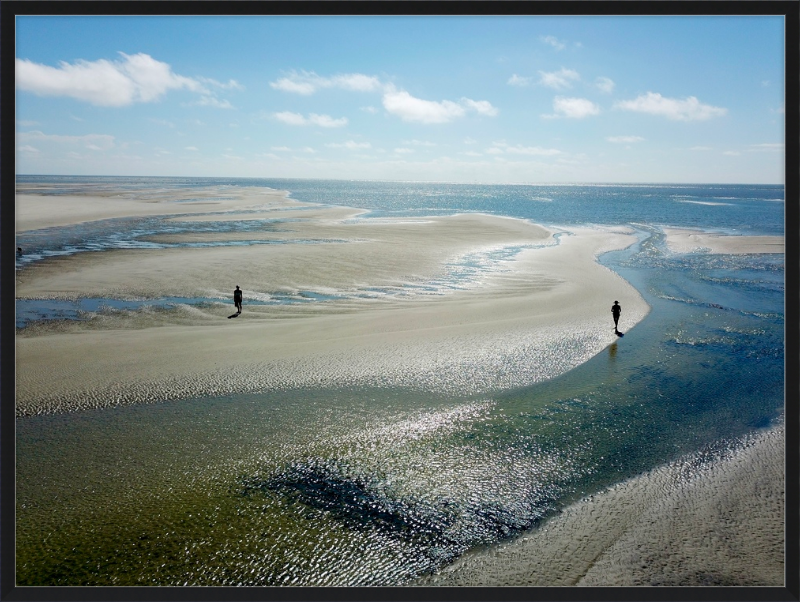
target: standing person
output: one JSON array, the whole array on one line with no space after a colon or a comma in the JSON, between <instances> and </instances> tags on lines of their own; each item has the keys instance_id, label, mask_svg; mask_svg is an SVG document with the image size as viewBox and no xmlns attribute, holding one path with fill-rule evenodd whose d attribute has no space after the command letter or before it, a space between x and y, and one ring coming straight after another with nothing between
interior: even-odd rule
<instances>
[{"instance_id":1,"label":"standing person","mask_svg":"<svg viewBox=\"0 0 800 602\"><path fill-rule=\"evenodd\" d=\"M621 311L621 307L618 301L615 300L612 306L611 310L614 321L615 327L615 332L618 331L618 323Z\"/></svg>"},{"instance_id":2,"label":"standing person","mask_svg":"<svg viewBox=\"0 0 800 602\"><path fill-rule=\"evenodd\" d=\"M237 284L234 294L234 303L237 309L237 314L240 314L242 309L242 292Z\"/></svg>"}]
</instances>

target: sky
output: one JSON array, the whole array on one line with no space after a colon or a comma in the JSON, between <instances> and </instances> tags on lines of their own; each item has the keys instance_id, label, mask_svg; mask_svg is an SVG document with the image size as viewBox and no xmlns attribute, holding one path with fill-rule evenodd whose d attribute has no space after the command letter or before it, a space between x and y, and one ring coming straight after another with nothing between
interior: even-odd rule
<instances>
[{"instance_id":1,"label":"sky","mask_svg":"<svg viewBox=\"0 0 800 602\"><path fill-rule=\"evenodd\" d=\"M505 183L650 182L783 184L784 180L784 18L780 16L554 16L16 16L16 174L249 177Z\"/></svg>"}]
</instances>

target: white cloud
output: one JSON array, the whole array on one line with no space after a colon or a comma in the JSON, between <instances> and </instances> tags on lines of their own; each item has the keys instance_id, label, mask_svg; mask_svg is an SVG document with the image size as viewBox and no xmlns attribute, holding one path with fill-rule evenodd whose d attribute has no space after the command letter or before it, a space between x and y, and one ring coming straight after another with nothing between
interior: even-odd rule
<instances>
[{"instance_id":1,"label":"white cloud","mask_svg":"<svg viewBox=\"0 0 800 602\"><path fill-rule=\"evenodd\" d=\"M402 143L406 145L420 146L427 147L433 147L437 146L436 143L414 139L410 140L403 140Z\"/></svg>"},{"instance_id":2,"label":"white cloud","mask_svg":"<svg viewBox=\"0 0 800 602\"><path fill-rule=\"evenodd\" d=\"M633 100L616 102L615 107L626 110L664 116L672 120L687 121L705 120L715 117L723 116L727 113L727 109L701 103L696 97L692 96L683 100L667 98L658 93L649 92Z\"/></svg>"},{"instance_id":3,"label":"white cloud","mask_svg":"<svg viewBox=\"0 0 800 602\"><path fill-rule=\"evenodd\" d=\"M283 146L281 147L271 147L272 152L273 151L280 152L289 152L292 150L288 147Z\"/></svg>"},{"instance_id":4,"label":"white cloud","mask_svg":"<svg viewBox=\"0 0 800 602\"><path fill-rule=\"evenodd\" d=\"M713 150L713 148L712 147L704 146L695 146L690 148L690 150L695 151L706 151Z\"/></svg>"},{"instance_id":5,"label":"white cloud","mask_svg":"<svg viewBox=\"0 0 800 602\"><path fill-rule=\"evenodd\" d=\"M601 91L605 93L609 93L613 92L615 85L614 81L607 77L602 76L596 78L595 82L595 86Z\"/></svg>"},{"instance_id":6,"label":"white cloud","mask_svg":"<svg viewBox=\"0 0 800 602\"><path fill-rule=\"evenodd\" d=\"M642 137L638 136L611 136L606 138L607 141L614 143L633 143L642 141L646 140Z\"/></svg>"},{"instance_id":7,"label":"white cloud","mask_svg":"<svg viewBox=\"0 0 800 602\"><path fill-rule=\"evenodd\" d=\"M496 116L499 112L497 108L493 106L487 101L476 101L466 98L462 98L460 101L462 105L482 115L491 116Z\"/></svg>"},{"instance_id":8,"label":"white cloud","mask_svg":"<svg viewBox=\"0 0 800 602\"><path fill-rule=\"evenodd\" d=\"M539 84L558 90L570 88L572 84L571 82L580 80L580 76L576 71L568 69L562 67L558 72L547 72L539 71L540 77Z\"/></svg>"},{"instance_id":9,"label":"white cloud","mask_svg":"<svg viewBox=\"0 0 800 602\"><path fill-rule=\"evenodd\" d=\"M270 86L279 90L305 95L310 95L323 88L336 88L353 91L375 91L383 88L379 78L362 74L346 74L329 77L322 77L313 72L304 71L300 73L292 72L289 76L281 78L274 82L270 82Z\"/></svg>"},{"instance_id":10,"label":"white cloud","mask_svg":"<svg viewBox=\"0 0 800 602\"><path fill-rule=\"evenodd\" d=\"M383 105L388 112L399 116L405 121L428 123L445 123L464 116L466 112L464 108L458 104L447 100L439 102L423 100L414 97L405 91L392 91L385 94L383 98Z\"/></svg>"},{"instance_id":11,"label":"white cloud","mask_svg":"<svg viewBox=\"0 0 800 602\"><path fill-rule=\"evenodd\" d=\"M528 86L531 82L531 78L529 77L518 76L517 74L512 74L512 75L507 82L509 85L521 87Z\"/></svg>"},{"instance_id":12,"label":"white cloud","mask_svg":"<svg viewBox=\"0 0 800 602\"><path fill-rule=\"evenodd\" d=\"M275 113L274 112L273 117L277 120L290 125L307 125L307 120L300 114L287 111Z\"/></svg>"},{"instance_id":13,"label":"white cloud","mask_svg":"<svg viewBox=\"0 0 800 602\"><path fill-rule=\"evenodd\" d=\"M40 152L38 149L29 145L23 145L18 147L17 146L17 150L21 152L32 153L36 153Z\"/></svg>"},{"instance_id":14,"label":"white cloud","mask_svg":"<svg viewBox=\"0 0 800 602\"><path fill-rule=\"evenodd\" d=\"M154 118L149 118L148 120L152 123L163 126L175 129L175 125L174 123L167 120L158 119Z\"/></svg>"},{"instance_id":15,"label":"white cloud","mask_svg":"<svg viewBox=\"0 0 800 602\"><path fill-rule=\"evenodd\" d=\"M785 143L763 143L761 144L750 144L750 150L754 151L758 151L779 152L783 152L785 149Z\"/></svg>"},{"instance_id":16,"label":"white cloud","mask_svg":"<svg viewBox=\"0 0 800 602\"><path fill-rule=\"evenodd\" d=\"M36 144L40 146L45 145L51 148L84 148L92 150L109 150L115 147L115 140L113 136L101 134L89 134L81 136L51 135L45 134L41 131L17 132L16 139L17 143L22 146Z\"/></svg>"},{"instance_id":17,"label":"white cloud","mask_svg":"<svg viewBox=\"0 0 800 602\"><path fill-rule=\"evenodd\" d=\"M16 120L16 125L18 126L29 127L33 127L39 125L40 125L39 122L27 120Z\"/></svg>"},{"instance_id":18,"label":"white cloud","mask_svg":"<svg viewBox=\"0 0 800 602\"><path fill-rule=\"evenodd\" d=\"M201 99L190 104L197 106L208 106L216 108L227 109L232 109L233 105L227 100L220 100L214 97L208 96L202 96Z\"/></svg>"},{"instance_id":19,"label":"white cloud","mask_svg":"<svg viewBox=\"0 0 800 602\"><path fill-rule=\"evenodd\" d=\"M335 119L327 115L322 115L311 113L308 119L311 124L328 128L341 127L347 124L348 120L344 118Z\"/></svg>"},{"instance_id":20,"label":"white cloud","mask_svg":"<svg viewBox=\"0 0 800 602\"><path fill-rule=\"evenodd\" d=\"M379 110L374 107L370 106L364 106L366 107L361 107L361 109L359 110L372 114L377 114Z\"/></svg>"},{"instance_id":21,"label":"white cloud","mask_svg":"<svg viewBox=\"0 0 800 602\"><path fill-rule=\"evenodd\" d=\"M476 101L466 98L462 98L459 103L447 100L438 102L425 100L413 97L408 92L390 89L383 95L383 106L390 113L401 117L404 121L430 124L435 123L446 123L465 116L468 109L484 115L493 116L499 112L487 101Z\"/></svg>"},{"instance_id":22,"label":"white cloud","mask_svg":"<svg viewBox=\"0 0 800 602\"><path fill-rule=\"evenodd\" d=\"M553 106L556 113L555 115L544 115L549 118L564 116L563 117L579 119L589 116L599 114L600 110L598 106L589 100L580 98L555 97L553 102Z\"/></svg>"},{"instance_id":23,"label":"white cloud","mask_svg":"<svg viewBox=\"0 0 800 602\"><path fill-rule=\"evenodd\" d=\"M326 144L327 147L334 148L344 148L350 150L366 149L371 148L371 144L367 142L360 143L353 140L350 140L343 143L332 143Z\"/></svg>"},{"instance_id":24,"label":"white cloud","mask_svg":"<svg viewBox=\"0 0 800 602\"><path fill-rule=\"evenodd\" d=\"M191 146L184 147L184 150L191 151L196 151L200 150L196 147L192 146Z\"/></svg>"},{"instance_id":25,"label":"white cloud","mask_svg":"<svg viewBox=\"0 0 800 602\"><path fill-rule=\"evenodd\" d=\"M398 154L409 154L414 153L414 150L409 148L396 148L395 147L394 152Z\"/></svg>"},{"instance_id":26,"label":"white cloud","mask_svg":"<svg viewBox=\"0 0 800 602\"><path fill-rule=\"evenodd\" d=\"M313 125L330 128L335 127L341 127L347 124L347 119L343 118L335 119L327 115L321 115L312 113L306 118L302 114L285 111L272 114L273 118L289 125L296 125L300 126Z\"/></svg>"},{"instance_id":27,"label":"white cloud","mask_svg":"<svg viewBox=\"0 0 800 602\"><path fill-rule=\"evenodd\" d=\"M542 36L539 38L541 42L545 43L551 46L557 50L562 50L566 47L565 43L561 42L554 36L549 35L547 36Z\"/></svg>"},{"instance_id":28,"label":"white cloud","mask_svg":"<svg viewBox=\"0 0 800 602\"><path fill-rule=\"evenodd\" d=\"M463 141L463 144L477 144L477 140L474 139L470 137L465 137Z\"/></svg>"},{"instance_id":29,"label":"white cloud","mask_svg":"<svg viewBox=\"0 0 800 602\"><path fill-rule=\"evenodd\" d=\"M561 151L554 149L549 149L538 147L528 147L517 144L513 146L503 142L495 142L491 148L486 151L487 153L494 154L499 154L503 153L510 154L541 156L551 156L561 154Z\"/></svg>"},{"instance_id":30,"label":"white cloud","mask_svg":"<svg viewBox=\"0 0 800 602\"><path fill-rule=\"evenodd\" d=\"M209 78L195 79L175 74L167 63L156 60L144 53L130 55L120 52L122 59L117 61L99 60L92 62L79 59L73 65L62 61L57 68L32 62L26 59L16 59L16 88L42 96L65 96L100 106L125 106L138 102L154 102L171 90L185 89L211 98L214 94L209 87L226 89L241 88L233 79L225 85Z\"/></svg>"},{"instance_id":31,"label":"white cloud","mask_svg":"<svg viewBox=\"0 0 800 602\"><path fill-rule=\"evenodd\" d=\"M737 151L725 151L721 154L728 156L740 156L741 153Z\"/></svg>"}]
</instances>

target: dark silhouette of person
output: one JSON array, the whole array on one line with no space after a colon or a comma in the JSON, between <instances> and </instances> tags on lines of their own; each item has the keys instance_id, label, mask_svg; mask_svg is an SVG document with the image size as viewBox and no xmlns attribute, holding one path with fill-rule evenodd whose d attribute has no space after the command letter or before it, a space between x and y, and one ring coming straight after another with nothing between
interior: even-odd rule
<instances>
[{"instance_id":1,"label":"dark silhouette of person","mask_svg":"<svg viewBox=\"0 0 800 602\"><path fill-rule=\"evenodd\" d=\"M234 294L234 303L237 309L237 314L240 314L242 310L242 292L237 284Z\"/></svg>"},{"instance_id":2,"label":"dark silhouette of person","mask_svg":"<svg viewBox=\"0 0 800 602\"><path fill-rule=\"evenodd\" d=\"M618 323L621 311L621 307L618 301L615 300L611 308L612 315L614 320L615 327L615 332L619 331L618 330Z\"/></svg>"},{"instance_id":3,"label":"dark silhouette of person","mask_svg":"<svg viewBox=\"0 0 800 602\"><path fill-rule=\"evenodd\" d=\"M18 247L17 250L17 254L18 256L22 256L23 254L22 248L20 247Z\"/></svg>"}]
</instances>

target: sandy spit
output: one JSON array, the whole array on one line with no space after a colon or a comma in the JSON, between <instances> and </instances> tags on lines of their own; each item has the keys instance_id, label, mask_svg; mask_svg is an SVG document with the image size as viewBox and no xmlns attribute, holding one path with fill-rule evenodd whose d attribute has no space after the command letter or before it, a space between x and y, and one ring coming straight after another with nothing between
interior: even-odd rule
<instances>
[{"instance_id":1,"label":"sandy spit","mask_svg":"<svg viewBox=\"0 0 800 602\"><path fill-rule=\"evenodd\" d=\"M16 338L16 399L18 416L212 395L314 386L388 385L456 393L469 393L534 383L557 375L585 361L615 341L609 306L617 298L624 308L620 329L629 330L650 310L635 288L596 261L598 253L631 245L636 238L624 229L572 228L556 242L549 230L525 221L474 214L424 219L384 220L354 219L354 211L319 208L264 233L286 243L229 247L146 249L86 253L34 264L17 275L16 298L37 298L202 296L220 301L203 307L183 306L171 311L117 312L38 331L20 332ZM458 262L510 247L519 249L515 256L451 289L428 293L423 285L440 282ZM342 300L290 305L256 305L248 302L306 290L342 294ZM279 207L261 206L253 211L253 219L273 218L296 204L279 196ZM237 283L244 289L245 312L230 321L232 290ZM245 192L233 203L240 208L273 197ZM352 292L378 289L403 293L361 299ZM47 198L36 215L43 219L50 206ZM95 206L89 197L83 210ZM299 238L314 244L294 244Z\"/></svg>"},{"instance_id":2,"label":"sandy spit","mask_svg":"<svg viewBox=\"0 0 800 602\"><path fill-rule=\"evenodd\" d=\"M752 254L771 253L784 254L784 236L737 236L706 233L698 230L667 228L663 228L668 246L673 252L686 253L702 250L717 254Z\"/></svg>"},{"instance_id":3,"label":"sandy spit","mask_svg":"<svg viewBox=\"0 0 800 602\"><path fill-rule=\"evenodd\" d=\"M784 452L785 432L783 425L749 435L723 451L702 452L665 465L578 502L536 530L506 544L468 555L437 574L417 581L414 585L435 586L782 586L784 582Z\"/></svg>"}]
</instances>

